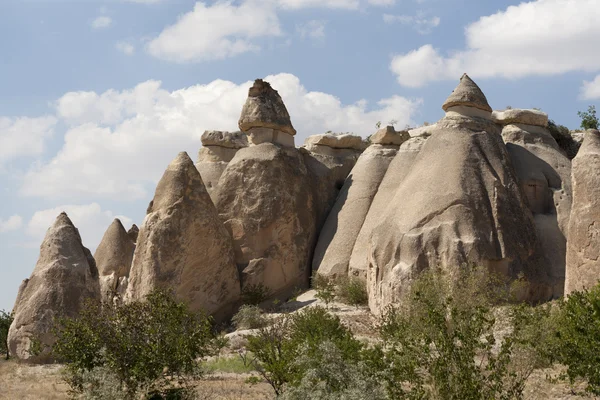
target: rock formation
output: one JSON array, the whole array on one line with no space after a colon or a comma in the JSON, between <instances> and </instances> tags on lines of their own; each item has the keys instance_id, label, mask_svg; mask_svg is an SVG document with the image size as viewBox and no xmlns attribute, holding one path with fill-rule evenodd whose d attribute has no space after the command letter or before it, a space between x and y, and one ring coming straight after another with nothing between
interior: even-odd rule
<instances>
[{"instance_id":1,"label":"rock formation","mask_svg":"<svg viewBox=\"0 0 600 400\"><path fill-rule=\"evenodd\" d=\"M565 294L591 287L597 284L600 279L600 147L600 132L596 130L588 130L585 135L584 141L577 155L573 160L572 169L573 195L572 210L568 230L566 271Z\"/></svg>"},{"instance_id":2,"label":"rock formation","mask_svg":"<svg viewBox=\"0 0 600 400\"><path fill-rule=\"evenodd\" d=\"M294 147L294 137L296 132L291 123L290 117L284 103L277 91L273 89L269 83L257 78L249 91L248 97L243 107L241 115L238 124L240 129L248 135L249 144L256 145L263 143L275 143L290 147Z\"/></svg>"},{"instance_id":3,"label":"rock formation","mask_svg":"<svg viewBox=\"0 0 600 400\"><path fill-rule=\"evenodd\" d=\"M83 246L79 232L65 213L61 213L47 232L40 248L40 255L31 277L25 280L20 287L14 309L15 317L8 334L8 342L10 353L19 359L40 362L52 361L49 351L56 340L52 332L55 319L59 317L76 317L85 298L100 300L100 292L97 268L90 251ZM30 354L31 344L39 341L42 350L41 354Z\"/></svg>"},{"instance_id":4,"label":"rock formation","mask_svg":"<svg viewBox=\"0 0 600 400\"><path fill-rule=\"evenodd\" d=\"M562 296L564 291L567 233L568 222L571 211L571 162L563 153L555 140L546 128L548 121L547 115L541 111L512 109L501 112L494 112L493 117L499 123L504 125L502 135L527 204L534 217L539 241L538 255L548 267L553 288L553 296L557 298Z\"/></svg>"},{"instance_id":5,"label":"rock formation","mask_svg":"<svg viewBox=\"0 0 600 400\"><path fill-rule=\"evenodd\" d=\"M155 288L165 288L172 289L177 298L187 303L192 310L202 310L218 319L230 316L240 297L240 283L230 236L220 220L216 210L193 163L186 153L180 153L175 160L171 162L158 184L152 201L139 233L137 245L134 256L126 299L142 299Z\"/></svg>"},{"instance_id":6,"label":"rock formation","mask_svg":"<svg viewBox=\"0 0 600 400\"><path fill-rule=\"evenodd\" d=\"M313 258L313 270L317 270L320 275L334 278L347 275L349 262L356 240L374 197L390 163L396 155L400 144L408 139L408 132L396 132L391 125L377 131L371 138L371 145L362 153L344 184L332 209L329 213L324 225L321 230Z\"/></svg>"},{"instance_id":7,"label":"rock formation","mask_svg":"<svg viewBox=\"0 0 600 400\"><path fill-rule=\"evenodd\" d=\"M134 244L137 243L137 239L139 234L139 229L137 225L135 224L133 224L131 228L127 231L127 233L129 237Z\"/></svg>"},{"instance_id":8,"label":"rock formation","mask_svg":"<svg viewBox=\"0 0 600 400\"><path fill-rule=\"evenodd\" d=\"M131 239L135 232L132 228L132 236L127 232L119 219L115 219L105 233L94 255L100 278L100 282L101 296L104 301L110 301L116 296L123 298L126 290L135 248L135 242Z\"/></svg>"},{"instance_id":9,"label":"rock formation","mask_svg":"<svg viewBox=\"0 0 600 400\"><path fill-rule=\"evenodd\" d=\"M446 116L438 123L396 191L392 200L381 212L380 224L374 228L369 238L367 286L369 293L369 304L372 311L378 313L387 305L398 300L399 295L414 276L424 269L439 266L450 271L465 264L474 263L513 277L522 272L536 285L529 295L544 299L550 295L546 275L526 262L536 249L536 234L532 217L523 199L498 127L492 120L490 108L482 92L468 76L464 75L459 85L443 106Z\"/></svg>"},{"instance_id":10,"label":"rock formation","mask_svg":"<svg viewBox=\"0 0 600 400\"><path fill-rule=\"evenodd\" d=\"M247 136L243 132L209 131L205 131L201 137L202 145L198 155L198 162L195 164L200 174L211 199L215 202L216 191L220 177L228 164L239 149L248 146Z\"/></svg>"}]
</instances>

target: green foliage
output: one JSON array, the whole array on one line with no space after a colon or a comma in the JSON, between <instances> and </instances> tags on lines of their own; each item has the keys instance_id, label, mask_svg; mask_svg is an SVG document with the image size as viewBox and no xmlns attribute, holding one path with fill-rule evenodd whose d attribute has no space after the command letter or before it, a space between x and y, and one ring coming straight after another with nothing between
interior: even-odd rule
<instances>
[{"instance_id":1,"label":"green foliage","mask_svg":"<svg viewBox=\"0 0 600 400\"><path fill-rule=\"evenodd\" d=\"M269 289L262 284L253 284L251 285L247 285L243 288L242 293L242 303L250 305L257 305L267 300L270 295Z\"/></svg>"},{"instance_id":2,"label":"green foliage","mask_svg":"<svg viewBox=\"0 0 600 400\"><path fill-rule=\"evenodd\" d=\"M236 356L232 357L219 357L214 359L207 362L203 365L204 370L208 372L220 372L241 374L244 373L249 373L254 371L253 365L240 356Z\"/></svg>"},{"instance_id":3,"label":"green foliage","mask_svg":"<svg viewBox=\"0 0 600 400\"><path fill-rule=\"evenodd\" d=\"M7 360L8 360L10 355L9 356L8 339L8 332L14 318L12 313L8 313L3 310L0 310L0 354L4 353Z\"/></svg>"},{"instance_id":4,"label":"green foliage","mask_svg":"<svg viewBox=\"0 0 600 400\"><path fill-rule=\"evenodd\" d=\"M581 111L578 112L578 115L581 119L581 125L580 125L582 129L599 129L600 122L596 114L596 109L594 105L589 105L588 110L583 112Z\"/></svg>"},{"instance_id":5,"label":"green foliage","mask_svg":"<svg viewBox=\"0 0 600 400\"><path fill-rule=\"evenodd\" d=\"M233 316L232 321L233 325L238 329L254 329L263 327L267 324L267 320L263 314L261 309L255 305L242 305L237 313Z\"/></svg>"},{"instance_id":6,"label":"green foliage","mask_svg":"<svg viewBox=\"0 0 600 400\"><path fill-rule=\"evenodd\" d=\"M104 304L88 301L77 318L59 320L55 332L57 339L53 353L66 364L67 380L74 394L88 393L91 387L90 376L97 371L109 371L119 383L124 399L131 399L144 393L151 398L184 398L187 391L193 387L193 381L201 372L196 359L216 352L220 344L211 330L211 320L204 315L192 313L185 304L177 303L171 293L157 291L148 295L145 301L139 301L126 304Z\"/></svg>"},{"instance_id":7,"label":"green foliage","mask_svg":"<svg viewBox=\"0 0 600 400\"><path fill-rule=\"evenodd\" d=\"M355 277L345 277L337 281L337 298L342 302L346 304L353 305L357 307L361 305L368 305L368 295L365 282Z\"/></svg>"},{"instance_id":8,"label":"green foliage","mask_svg":"<svg viewBox=\"0 0 600 400\"><path fill-rule=\"evenodd\" d=\"M249 336L247 349L255 355L255 366L258 371L273 388L277 395L283 393L286 385L298 386L308 370L318 368L324 361L324 355L320 346L327 341L332 343L339 351L340 357L346 362L357 362L360 358L360 353L363 345L355 339L349 330L342 325L338 317L331 315L323 307L310 307L297 313L284 316L271 325L261 329L257 336ZM325 383L334 389L338 388L335 383L329 381ZM302 354L306 361L300 363L296 362Z\"/></svg>"},{"instance_id":9,"label":"green foliage","mask_svg":"<svg viewBox=\"0 0 600 400\"><path fill-rule=\"evenodd\" d=\"M556 124L553 120L549 120L547 128L561 149L563 149L569 159L573 159L577 153L579 149L580 145L576 142L574 140L569 129L562 125Z\"/></svg>"},{"instance_id":10,"label":"green foliage","mask_svg":"<svg viewBox=\"0 0 600 400\"><path fill-rule=\"evenodd\" d=\"M313 276L312 281L313 287L316 291L315 297L325 302L326 306L329 307L329 304L335 299L335 295L336 289L334 280L328 277L315 273Z\"/></svg>"},{"instance_id":11,"label":"green foliage","mask_svg":"<svg viewBox=\"0 0 600 400\"><path fill-rule=\"evenodd\" d=\"M498 301L508 298L508 286L500 280L492 278L482 270L463 266L457 276L448 276L440 271L427 272L414 282L399 307L389 308L382 320L381 333L385 343L382 360L379 365L381 377L385 381L389 399L507 399L521 398L525 381L532 369L530 364L516 363L512 353L518 346L527 348L528 344L522 334L523 328L532 319L519 308L511 309L509 315L512 330L501 340L496 339L493 330L496 321L492 308Z\"/></svg>"}]
</instances>

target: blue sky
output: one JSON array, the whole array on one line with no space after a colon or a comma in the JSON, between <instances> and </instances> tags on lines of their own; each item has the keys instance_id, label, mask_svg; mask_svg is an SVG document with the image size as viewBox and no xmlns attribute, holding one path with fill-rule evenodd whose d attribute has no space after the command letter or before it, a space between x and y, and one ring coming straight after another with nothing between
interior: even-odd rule
<instances>
[{"instance_id":1,"label":"blue sky","mask_svg":"<svg viewBox=\"0 0 600 400\"><path fill-rule=\"evenodd\" d=\"M600 106L600 23L600 0L539 0L530 2L462 0L256 0L206 3L184 0L21 0L0 2L0 256L0 309L11 309L19 285L33 270L45 231L60 211L66 210L80 230L86 246L94 250L112 219L118 215L125 224L141 223L155 185L169 161L182 149L195 158L205 129L234 129L251 80L266 77L282 95L298 133L295 144L300 145L308 135L328 131L352 131L365 136L374 132L376 121L397 120L400 127L436 121L443 116L441 105L464 71L470 74L484 90L493 109L541 107L554 120L573 129L579 127L577 112L592 104Z\"/></svg>"}]
</instances>

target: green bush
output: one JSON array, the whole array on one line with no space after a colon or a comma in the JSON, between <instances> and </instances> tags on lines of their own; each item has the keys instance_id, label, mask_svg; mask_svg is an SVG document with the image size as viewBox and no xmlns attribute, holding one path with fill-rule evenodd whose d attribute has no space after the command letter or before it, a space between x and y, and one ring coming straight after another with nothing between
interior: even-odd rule
<instances>
[{"instance_id":1,"label":"green bush","mask_svg":"<svg viewBox=\"0 0 600 400\"><path fill-rule=\"evenodd\" d=\"M327 308L331 302L335 299L335 293L336 289L334 280L328 277L316 273L313 275L312 282L313 287L316 291L316 298L321 300L326 303Z\"/></svg>"},{"instance_id":2,"label":"green bush","mask_svg":"<svg viewBox=\"0 0 600 400\"><path fill-rule=\"evenodd\" d=\"M337 297L342 302L346 304L353 305L357 307L361 305L368 305L368 295L365 282L355 277L348 278L347 276L337 281Z\"/></svg>"},{"instance_id":3,"label":"green bush","mask_svg":"<svg viewBox=\"0 0 600 400\"><path fill-rule=\"evenodd\" d=\"M563 149L569 159L573 159L576 155L579 149L580 145L576 142L574 140L569 129L562 125L556 124L553 120L549 120L547 128L561 149Z\"/></svg>"},{"instance_id":4,"label":"green bush","mask_svg":"<svg viewBox=\"0 0 600 400\"><path fill-rule=\"evenodd\" d=\"M186 393L193 391L194 381L201 373L197 359L217 352L218 341L212 331L211 320L204 315L192 313L185 304L176 302L171 293L157 291L148 295L145 301L138 301L126 304L104 304L88 301L77 318L59 320L55 332L57 340L53 350L58 359L66 363L66 380L74 395L88 394L94 387L94 374L98 371L113 374L125 399L137 398L141 393L153 399L186 397ZM111 381L102 377L101 381Z\"/></svg>"},{"instance_id":5,"label":"green bush","mask_svg":"<svg viewBox=\"0 0 600 400\"><path fill-rule=\"evenodd\" d=\"M255 305L242 305L236 314L232 317L232 322L236 329L253 329L260 328L266 325L268 321L263 314L261 309Z\"/></svg>"},{"instance_id":6,"label":"green bush","mask_svg":"<svg viewBox=\"0 0 600 400\"><path fill-rule=\"evenodd\" d=\"M0 354L5 354L6 359L8 360L10 355L9 353L8 340L8 332L13 320L13 316L12 313L8 313L3 310L0 310Z\"/></svg>"},{"instance_id":7,"label":"green bush","mask_svg":"<svg viewBox=\"0 0 600 400\"><path fill-rule=\"evenodd\" d=\"M578 112L578 115L581 119L581 125L580 125L582 129L599 129L600 122L596 114L596 109L594 105L589 105L588 110L583 112L581 111Z\"/></svg>"},{"instance_id":8,"label":"green bush","mask_svg":"<svg viewBox=\"0 0 600 400\"><path fill-rule=\"evenodd\" d=\"M270 290L262 284L254 284L245 286L242 291L242 303L249 305L257 305L267 300L270 295Z\"/></svg>"}]
</instances>

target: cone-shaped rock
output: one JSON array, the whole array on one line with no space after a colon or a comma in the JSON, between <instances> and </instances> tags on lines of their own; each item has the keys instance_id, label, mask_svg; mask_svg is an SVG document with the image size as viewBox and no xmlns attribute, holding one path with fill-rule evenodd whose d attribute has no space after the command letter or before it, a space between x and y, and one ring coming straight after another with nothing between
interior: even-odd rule
<instances>
[{"instance_id":1,"label":"cone-shaped rock","mask_svg":"<svg viewBox=\"0 0 600 400\"><path fill-rule=\"evenodd\" d=\"M56 340L52 332L56 318L77 316L84 299L100 299L100 290L98 280L98 272L93 258L89 250L83 246L79 233L66 214L61 213L47 232L40 248L40 255L31 277L23 282L20 288L14 308L15 318L9 330L8 341L10 353L19 359L40 362L52 361L49 351ZM32 355L29 351L32 343L39 341L42 351L40 355Z\"/></svg>"},{"instance_id":2,"label":"cone-shaped rock","mask_svg":"<svg viewBox=\"0 0 600 400\"><path fill-rule=\"evenodd\" d=\"M419 272L431 267L439 266L451 272L465 264L475 263L511 277L523 272L528 280L533 283L531 297L536 296L546 299L551 295L547 275L529 260L536 248L536 232L532 216L523 199L498 127L488 119L462 116L454 113L439 121L416 158L410 170L403 179L388 207L382 210L380 224L375 227L369 239L369 266L367 277L370 308L375 312L381 312L386 306L399 300L399 296ZM461 92L467 84L464 77L457 91Z\"/></svg>"},{"instance_id":3,"label":"cone-shaped rock","mask_svg":"<svg viewBox=\"0 0 600 400\"><path fill-rule=\"evenodd\" d=\"M585 135L583 143L577 155L573 160L572 167L573 199L572 210L569 223L567 249L567 257L565 294L591 288L597 284L600 279L600 147L600 132L596 130L588 130Z\"/></svg>"},{"instance_id":4,"label":"cone-shaped rock","mask_svg":"<svg viewBox=\"0 0 600 400\"><path fill-rule=\"evenodd\" d=\"M549 120L546 114L536 110L524 110L513 109L503 112L494 112L495 119L504 124L502 135L505 142L520 185L526 201L534 217L539 241L539 253L548 267L553 288L553 296L557 298L562 296L564 291L567 233L572 198L571 179L571 161L563 154L555 140L545 126Z\"/></svg>"},{"instance_id":5,"label":"cone-shaped rock","mask_svg":"<svg viewBox=\"0 0 600 400\"><path fill-rule=\"evenodd\" d=\"M175 160L171 162L158 184L147 214L140 229L128 286L126 299L142 299L155 288L167 288L173 290L177 298L187 303L192 310L202 310L220 319L229 316L240 297L240 286L238 273L234 261L234 255L230 236L220 220L216 210L192 161L186 153L180 153Z\"/></svg>"},{"instance_id":6,"label":"cone-shaped rock","mask_svg":"<svg viewBox=\"0 0 600 400\"><path fill-rule=\"evenodd\" d=\"M308 285L311 252L315 241L315 212L310 179L301 154L297 149L280 146L270 143L264 143L239 150L230 162L220 178L216 205L222 219L233 236L237 264L242 273L242 286L247 287L254 285L265 285L273 296L281 296Z\"/></svg>"},{"instance_id":7,"label":"cone-shaped rock","mask_svg":"<svg viewBox=\"0 0 600 400\"><path fill-rule=\"evenodd\" d=\"M117 293L121 297L125 294L127 279L130 272L135 247L135 243L123 226L119 219L115 219L111 224L105 233L94 255L100 278L100 284L102 299L106 301L112 300Z\"/></svg>"},{"instance_id":8,"label":"cone-shaped rock","mask_svg":"<svg viewBox=\"0 0 600 400\"><path fill-rule=\"evenodd\" d=\"M349 262L349 275L359 278L366 281L368 266L369 239L372 233L374 228L378 226L384 211L391 203L396 191L404 178L410 170L412 165L427 137L413 137L402 144L397 154L391 162L379 186L354 244Z\"/></svg>"},{"instance_id":9,"label":"cone-shaped rock","mask_svg":"<svg viewBox=\"0 0 600 400\"><path fill-rule=\"evenodd\" d=\"M490 112L492 111L484 94L475 82L465 73L461 78L459 84L452 93L446 100L442 107L444 111L448 111L449 108L462 106L471 107Z\"/></svg>"},{"instance_id":10,"label":"cone-shaped rock","mask_svg":"<svg viewBox=\"0 0 600 400\"><path fill-rule=\"evenodd\" d=\"M241 115L238 124L240 130L246 132L253 128L268 128L284 132L292 136L296 135L296 131L293 127L286 106L277 91L273 89L269 83L260 79L256 79L253 85L249 90L248 97L243 107Z\"/></svg>"}]
</instances>

